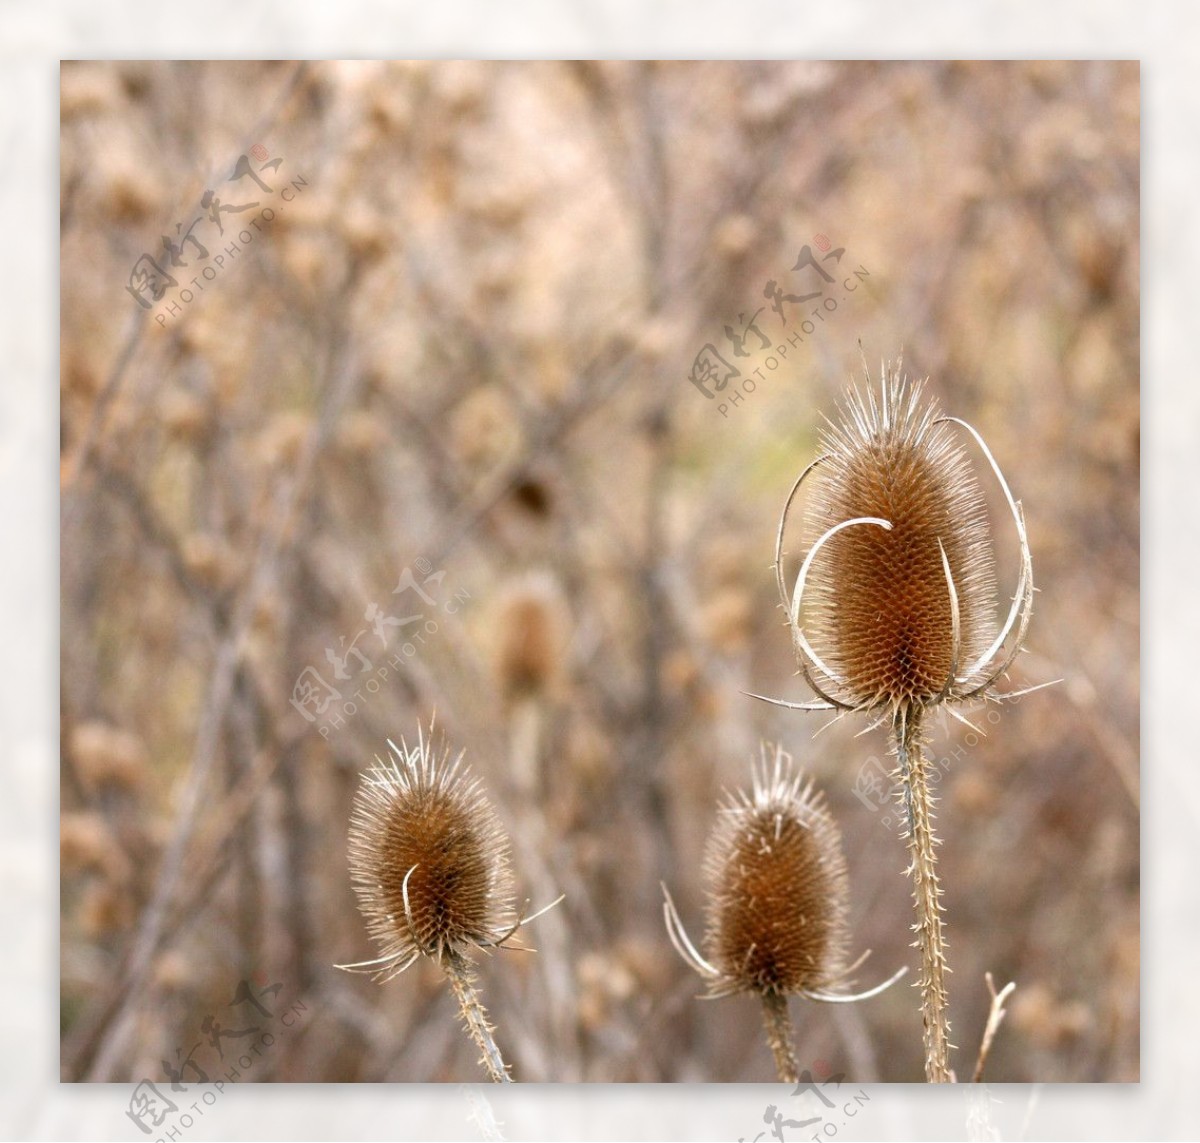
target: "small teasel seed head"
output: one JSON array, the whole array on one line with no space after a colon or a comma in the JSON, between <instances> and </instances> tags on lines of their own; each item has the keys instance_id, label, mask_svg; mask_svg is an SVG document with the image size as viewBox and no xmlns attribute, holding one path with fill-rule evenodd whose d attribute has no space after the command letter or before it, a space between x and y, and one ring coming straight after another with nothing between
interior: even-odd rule
<instances>
[{"instance_id":1,"label":"small teasel seed head","mask_svg":"<svg viewBox=\"0 0 1200 1143\"><path fill-rule=\"evenodd\" d=\"M996 613L996 575L984 495L971 463L932 401L924 400L922 383L909 383L898 369L887 366L878 391L852 392L837 423L830 423L821 436L825 457L814 472L805 518L805 546L810 548L837 524L852 520L886 521L890 528L868 522L844 527L827 537L809 572L801 625L838 685L839 698L850 706L902 708L929 705L951 694L954 678L987 649Z\"/></svg>"},{"instance_id":2,"label":"small teasel seed head","mask_svg":"<svg viewBox=\"0 0 1200 1143\"><path fill-rule=\"evenodd\" d=\"M407 968L420 954L435 958L501 943L516 921L507 837L489 803L459 755L452 760L444 743L435 751L430 737L420 732L416 748L389 742L390 756L365 772L354 801L349 837L349 856L352 880L369 933L381 948L376 975L383 979Z\"/></svg>"},{"instance_id":3,"label":"small teasel seed head","mask_svg":"<svg viewBox=\"0 0 1200 1143\"><path fill-rule=\"evenodd\" d=\"M539 697L554 691L564 671L569 623L563 593L554 578L547 572L532 572L509 583L499 597L496 612L497 639L494 657L495 671L500 690L506 702L511 703L529 697Z\"/></svg>"},{"instance_id":4,"label":"small teasel seed head","mask_svg":"<svg viewBox=\"0 0 1200 1143\"><path fill-rule=\"evenodd\" d=\"M848 887L840 834L820 794L794 770L791 758L777 745L769 759L765 746L749 794L743 791L727 796L705 854L704 867L709 897L705 942L705 957L715 971L709 982L713 996L746 991L780 994L822 992L844 976L847 939Z\"/></svg>"}]
</instances>

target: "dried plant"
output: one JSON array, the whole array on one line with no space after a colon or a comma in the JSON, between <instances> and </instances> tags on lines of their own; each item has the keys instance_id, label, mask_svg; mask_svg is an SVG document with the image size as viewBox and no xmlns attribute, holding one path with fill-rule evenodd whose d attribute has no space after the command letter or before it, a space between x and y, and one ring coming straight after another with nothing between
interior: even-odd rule
<instances>
[{"instance_id":1,"label":"dried plant","mask_svg":"<svg viewBox=\"0 0 1200 1143\"><path fill-rule=\"evenodd\" d=\"M481 1060L493 1082L511 1080L492 1035L493 1029L478 997L468 952L509 946L521 926L534 917L520 917L515 908L508 839L477 780L471 777L460 754L451 762L447 746L436 756L430 739L420 729L416 749L389 741L391 755L364 773L352 813L348 850L352 879L370 936L381 946L382 956L371 961L335 966L350 971L366 972L383 982L403 972L423 955L436 961L445 972L456 995L467 1032L481 1052Z\"/></svg>"},{"instance_id":2,"label":"dried plant","mask_svg":"<svg viewBox=\"0 0 1200 1143\"><path fill-rule=\"evenodd\" d=\"M761 998L766 1033L781 1081L797 1082L799 1072L787 1009L789 994L821 1001L859 1000L883 990L906 970L869 992L854 997L838 991L865 957L851 966L846 966L848 887L840 833L820 794L793 769L792 759L777 745L769 762L764 745L760 766L755 769L751 793L727 794L706 850L704 869L708 898L704 957L692 945L665 886L664 916L671 941L684 960L707 981L709 999L750 991Z\"/></svg>"},{"instance_id":3,"label":"dried plant","mask_svg":"<svg viewBox=\"0 0 1200 1143\"><path fill-rule=\"evenodd\" d=\"M493 669L510 733L509 773L514 791L521 796L523 807L539 800L545 795L541 757L550 703L561 685L565 666L568 623L562 592L553 575L546 570L515 577L499 592L494 621L496 640L493 652Z\"/></svg>"},{"instance_id":4,"label":"dried plant","mask_svg":"<svg viewBox=\"0 0 1200 1143\"><path fill-rule=\"evenodd\" d=\"M872 388L848 397L840 423L830 423L822 435L823 452L796 480L782 513L776 547L777 577L802 675L820 698L808 703L778 703L797 709L865 712L891 725L910 853L921 957L926 1074L929 1081L950 1081L945 952L932 808L922 734L925 714L934 706L1002 696L993 688L1019 653L1028 625L1034 587L1023 512L981 436L961 419L939 415L935 403L923 400L922 383L909 384L897 366L885 366L877 397ZM983 492L951 426L960 426L976 442L1000 484L1018 533L1020 572L1012 606L997 635L988 639L995 609L996 575ZM798 490L810 476L814 482L805 517L806 552L790 597L783 579L783 542L789 511Z\"/></svg>"},{"instance_id":5,"label":"dried plant","mask_svg":"<svg viewBox=\"0 0 1200 1143\"><path fill-rule=\"evenodd\" d=\"M697 855L715 819L709 777L732 747L738 783L765 727L754 704L727 701L740 690L798 700L816 698L797 676L788 635L758 613L763 480L776 522L790 483L821 451L813 409L839 419L819 367L850 327L877 341L904 305L899 275L920 287L903 320L945 409L973 422L1026 502L1038 582L1031 638L1048 656L1016 665L1060 675L1055 648L1072 655L1074 683L1055 705L987 706L988 734L936 787L958 1078L966 1080L989 1008L982 973L1022 965L985 1073L990 1080L1096 1082L1138 1080L1140 1011L1138 61L68 61L61 69L61 1081L133 1083L189 1045L253 964L322 1015L321 1033L278 1036L260 1079L378 1083L445 1075L447 1036L466 1079L486 1082L439 967L423 961L381 988L318 965L374 957L342 854L354 789L389 737L413 744L419 711L454 712L451 743L482 781L511 841L518 906L569 893L515 941L538 955L470 952L497 1041L517 1080L652 1083L750 1077L738 1021L761 1024L756 999L728 998L691 1013L718 1018L714 1036L670 1016L671 953L662 959L659 879L669 886L699 948L702 904ZM788 275L800 241L794 206L856 223L828 233L842 260L815 254L828 272L871 272L771 371L752 331L740 358L721 333L737 309L769 306L766 275ZM850 946L886 957L883 976L917 957L905 849L858 871L858 847L886 811L850 817L822 778L846 842L854 904L871 900L872 928ZM919 990L904 996L908 1020L872 1020L870 1052L848 1022L793 999L800 1047L886 1081L921 1078ZM260 142L281 165L224 185L278 209L280 192L302 175L308 182L238 258L218 266L217 225L206 217L184 238L211 172L233 172L239 140ZM564 598L567 648L502 659L506 586L531 570L552 576ZM1019 570L1004 498L963 429L991 510L1004 619ZM154 317L190 283L173 270L161 237L219 275L162 328ZM681 376L708 340L741 371L710 401ZM152 313L124 290L145 251L179 280ZM789 594L803 554L800 513L815 477L795 496L787 537ZM311 722L289 700L317 674L326 708ZM806 315L790 302L757 315L762 330L795 328ZM1055 861L1012 860L1011 830L1037 826L1021 843L1055 855ZM515 758L536 760L539 793L519 795ZM804 295L819 275L809 266L792 275L788 290ZM1037 781L1015 781L1036 740ZM350 655L339 669L327 652L356 646L375 669ZM806 620L802 630L832 669L833 656ZM1080 936L1104 900L1106 925Z\"/></svg>"},{"instance_id":6,"label":"dried plant","mask_svg":"<svg viewBox=\"0 0 1200 1143\"><path fill-rule=\"evenodd\" d=\"M563 673L568 621L561 589L549 571L525 573L506 584L498 599L495 622L497 636L494 658L496 682L506 705L511 706L531 697L539 697L555 689Z\"/></svg>"}]
</instances>

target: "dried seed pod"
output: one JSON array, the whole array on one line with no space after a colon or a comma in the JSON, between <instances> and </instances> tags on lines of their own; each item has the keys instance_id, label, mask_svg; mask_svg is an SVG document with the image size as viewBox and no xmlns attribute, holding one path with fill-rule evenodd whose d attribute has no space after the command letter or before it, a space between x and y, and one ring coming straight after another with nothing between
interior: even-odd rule
<instances>
[{"instance_id":1,"label":"dried seed pod","mask_svg":"<svg viewBox=\"0 0 1200 1143\"><path fill-rule=\"evenodd\" d=\"M506 703L513 703L527 697L540 697L556 688L564 672L568 629L567 611L561 588L548 572L534 572L522 576L507 584L499 598L495 613L496 642L494 664L497 683Z\"/></svg>"},{"instance_id":2,"label":"dried seed pod","mask_svg":"<svg viewBox=\"0 0 1200 1143\"><path fill-rule=\"evenodd\" d=\"M848 892L845 861L839 831L820 794L794 770L791 758L777 745L769 761L765 744L749 795L744 790L726 797L705 854L704 867L708 901L704 956L692 945L665 886L664 918L671 941L684 960L706 980L711 998L750 991L761 999L767 1036L781 1081L796 1082L798 1069L787 1008L787 995L795 994L820 1001L853 1001L873 996L904 975L904 968L883 984L854 997L840 990L861 960L846 966Z\"/></svg>"},{"instance_id":3,"label":"dried seed pod","mask_svg":"<svg viewBox=\"0 0 1200 1143\"><path fill-rule=\"evenodd\" d=\"M523 918L515 911L509 859L509 841L479 785L463 765L461 752L452 762L445 744L437 756L422 731L415 749L389 742L391 756L366 772L355 799L349 837L349 856L352 879L369 933L381 945L383 955L372 961L335 966L386 980L404 971L424 954L442 967L456 996L465 1029L480 1052L480 1060L493 1082L507 1082L511 1079L492 1034L494 1030L476 992L474 975L467 955L470 950L507 946L523 924L547 910Z\"/></svg>"},{"instance_id":4,"label":"dried seed pod","mask_svg":"<svg viewBox=\"0 0 1200 1143\"><path fill-rule=\"evenodd\" d=\"M792 769L790 758L778 747L770 765L764 757L754 776L752 791L727 795L708 845L704 863L709 899L704 949L719 975L709 983L714 996L745 991L792 993L822 992L841 978L845 968L848 887L840 833L826 807L823 795Z\"/></svg>"},{"instance_id":5,"label":"dried seed pod","mask_svg":"<svg viewBox=\"0 0 1200 1143\"><path fill-rule=\"evenodd\" d=\"M831 524L855 518L885 519L891 527L851 527L831 537L809 575L807 621L811 638L856 704L896 706L934 701L956 668L954 659L975 660L988 646L995 607L995 570L984 495L966 456L932 403L923 403L920 383L905 391L901 380L893 373L881 402L855 395L849 399L842 422L825 430L822 443L828 458L816 475L806 518L809 544L815 543ZM957 597L958 647L956 643L951 581Z\"/></svg>"},{"instance_id":6,"label":"dried seed pod","mask_svg":"<svg viewBox=\"0 0 1200 1143\"><path fill-rule=\"evenodd\" d=\"M823 454L798 478L781 517L775 567L802 673L820 697L820 702L782 705L810 709L885 710L893 715L982 695L1011 664L1023 640L1033 599L1032 570L1022 511L980 435L959 419L940 415L935 403L924 400L922 383L909 384L900 371L887 366L878 389L850 395L839 423L830 423L822 435ZM996 573L985 500L973 466L953 433L956 425L977 443L1001 486L1016 526L1021 554L1021 570L1011 610L994 641L991 636L996 610ZM801 485L810 479L804 525L807 552L790 596L783 575L783 540L789 509Z\"/></svg>"},{"instance_id":7,"label":"dried seed pod","mask_svg":"<svg viewBox=\"0 0 1200 1143\"><path fill-rule=\"evenodd\" d=\"M509 860L509 841L480 787L462 762L462 753L451 762L447 747L436 757L431 743L421 732L416 749L390 742L391 756L366 772L354 802L349 839L349 858L354 886L370 934L382 948L382 957L363 966L385 980L403 971L422 954L440 960L447 954L501 944L517 922Z\"/></svg>"},{"instance_id":8,"label":"dried seed pod","mask_svg":"<svg viewBox=\"0 0 1200 1143\"><path fill-rule=\"evenodd\" d=\"M102 721L86 721L72 727L69 743L76 769L85 792L92 798L105 790L122 790L135 795L149 784L150 772L149 754L143 741L133 733Z\"/></svg>"},{"instance_id":9,"label":"dried seed pod","mask_svg":"<svg viewBox=\"0 0 1200 1143\"><path fill-rule=\"evenodd\" d=\"M707 957L700 954L687 936L669 894L665 892L664 914L669 936L681 957L707 981L711 997L747 992L776 995L799 994L815 1000L850 1000L870 997L893 981L854 997L839 990L863 959L846 966L848 887L840 834L821 794L794 769L792 757L776 745L770 756L764 743L750 791L726 795L703 859L708 901L704 944Z\"/></svg>"}]
</instances>

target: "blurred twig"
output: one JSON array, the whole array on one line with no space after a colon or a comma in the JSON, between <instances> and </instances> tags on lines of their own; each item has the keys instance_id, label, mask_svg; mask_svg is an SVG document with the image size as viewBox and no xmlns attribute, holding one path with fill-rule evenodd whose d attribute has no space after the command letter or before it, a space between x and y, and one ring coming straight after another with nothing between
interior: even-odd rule
<instances>
[{"instance_id":1,"label":"blurred twig","mask_svg":"<svg viewBox=\"0 0 1200 1143\"><path fill-rule=\"evenodd\" d=\"M1016 988L1015 982L1010 982L998 994L995 989L992 975L989 971L984 976L991 999L989 1013L972 1078L973 1083L981 1082L984 1068L993 1040L1006 1013L1004 1002Z\"/></svg>"}]
</instances>

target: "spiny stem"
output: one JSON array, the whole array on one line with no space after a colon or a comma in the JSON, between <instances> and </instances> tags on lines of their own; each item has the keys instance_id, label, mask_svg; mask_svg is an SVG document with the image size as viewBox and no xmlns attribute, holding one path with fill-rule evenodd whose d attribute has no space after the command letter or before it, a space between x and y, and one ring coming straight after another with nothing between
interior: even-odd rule
<instances>
[{"instance_id":1,"label":"spiny stem","mask_svg":"<svg viewBox=\"0 0 1200 1143\"><path fill-rule=\"evenodd\" d=\"M455 993L468 1034L481 1052L481 1059L493 1083L512 1082L498 1048L492 1036L493 1028L479 999L474 984L474 975L468 961L459 952L449 951L444 956L441 963Z\"/></svg>"},{"instance_id":2,"label":"spiny stem","mask_svg":"<svg viewBox=\"0 0 1200 1143\"><path fill-rule=\"evenodd\" d=\"M795 1052L786 995L774 990L768 990L761 993L766 1034L775 1062L780 1081L787 1083L799 1083L799 1070Z\"/></svg>"},{"instance_id":3,"label":"spiny stem","mask_svg":"<svg viewBox=\"0 0 1200 1143\"><path fill-rule=\"evenodd\" d=\"M905 804L910 863L917 920L915 927L922 964L921 976L923 1028L926 1076L928 1082L954 1082L949 1062L949 1025L945 984L946 963L940 901L941 891L936 869L935 838L931 800L927 779L928 769L921 743L921 710L910 706L898 712L893 723L893 729Z\"/></svg>"}]
</instances>

